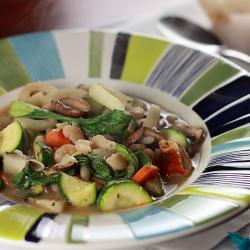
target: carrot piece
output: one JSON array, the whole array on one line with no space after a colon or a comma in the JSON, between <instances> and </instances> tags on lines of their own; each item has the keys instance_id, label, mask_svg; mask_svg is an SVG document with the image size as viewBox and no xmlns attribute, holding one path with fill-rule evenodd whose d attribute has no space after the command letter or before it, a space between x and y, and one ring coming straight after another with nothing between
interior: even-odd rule
<instances>
[{"instance_id":1,"label":"carrot piece","mask_svg":"<svg viewBox=\"0 0 250 250\"><path fill-rule=\"evenodd\" d=\"M53 129L55 130L51 130L46 136L45 140L46 144L53 148L57 148L62 146L66 144L72 144L72 143L69 139L64 136L62 130Z\"/></svg>"},{"instance_id":2,"label":"carrot piece","mask_svg":"<svg viewBox=\"0 0 250 250\"><path fill-rule=\"evenodd\" d=\"M138 170L132 178L132 180L138 183L138 184L142 184L146 181L156 176L158 172L158 167L157 167L153 165L146 165L144 166Z\"/></svg>"}]
</instances>

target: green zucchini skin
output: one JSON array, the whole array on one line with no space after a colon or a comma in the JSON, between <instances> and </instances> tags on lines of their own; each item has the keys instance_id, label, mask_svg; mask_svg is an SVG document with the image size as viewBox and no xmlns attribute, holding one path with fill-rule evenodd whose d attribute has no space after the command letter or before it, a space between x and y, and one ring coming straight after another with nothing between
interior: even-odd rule
<instances>
[{"instance_id":1,"label":"green zucchini skin","mask_svg":"<svg viewBox=\"0 0 250 250\"><path fill-rule=\"evenodd\" d=\"M48 167L52 166L54 162L53 157L53 150L48 146L45 143L41 142L34 142L34 147L33 145L34 151L34 152L36 159L43 163L46 167Z\"/></svg>"},{"instance_id":2,"label":"green zucchini skin","mask_svg":"<svg viewBox=\"0 0 250 250\"><path fill-rule=\"evenodd\" d=\"M160 133L161 132L165 135L168 140L172 140L177 142L181 144L187 151L189 146L187 136L180 130L176 128L168 127L170 128L164 128L160 129Z\"/></svg>"},{"instance_id":3,"label":"green zucchini skin","mask_svg":"<svg viewBox=\"0 0 250 250\"><path fill-rule=\"evenodd\" d=\"M2 138L2 142L0 148L0 156L1 156L5 153L11 153L18 149L22 150L24 145L24 131L21 125L18 121L15 121L7 126L7 127L0 132L1 138Z\"/></svg>"},{"instance_id":4,"label":"green zucchini skin","mask_svg":"<svg viewBox=\"0 0 250 250\"><path fill-rule=\"evenodd\" d=\"M58 176L58 184L59 190L65 200L74 206L79 207L84 207L95 204L96 199L96 184L94 183L90 183L82 181L64 173L60 173Z\"/></svg>"},{"instance_id":5,"label":"green zucchini skin","mask_svg":"<svg viewBox=\"0 0 250 250\"><path fill-rule=\"evenodd\" d=\"M138 206L140 206L151 203L153 201L151 197L143 187L136 183L130 180L124 179L120 180L116 180L108 182L103 188L100 193L97 200L97 204L98 208L102 211L110 211L119 209L123 209Z\"/></svg>"}]
</instances>

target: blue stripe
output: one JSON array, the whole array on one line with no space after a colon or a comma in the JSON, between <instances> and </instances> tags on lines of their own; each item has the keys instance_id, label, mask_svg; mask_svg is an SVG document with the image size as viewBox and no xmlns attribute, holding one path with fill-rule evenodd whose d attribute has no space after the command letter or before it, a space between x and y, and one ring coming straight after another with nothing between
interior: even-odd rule
<instances>
[{"instance_id":1,"label":"blue stripe","mask_svg":"<svg viewBox=\"0 0 250 250\"><path fill-rule=\"evenodd\" d=\"M25 67L34 81L54 79L60 78L64 78L64 74L60 58L58 53L57 48L52 35L50 32L42 32L40 33L23 35L14 37L10 39L11 44L12 44Z\"/></svg>"},{"instance_id":2,"label":"blue stripe","mask_svg":"<svg viewBox=\"0 0 250 250\"><path fill-rule=\"evenodd\" d=\"M159 207L153 205L142 209L137 209L133 211L124 213L120 213L120 214L124 221L130 228L136 239L143 239L168 234L181 231L185 229L190 228L194 225L192 222L186 219L176 215L169 211Z\"/></svg>"},{"instance_id":3,"label":"blue stripe","mask_svg":"<svg viewBox=\"0 0 250 250\"><path fill-rule=\"evenodd\" d=\"M212 147L212 154L214 154L220 151L229 150L233 150L244 147L249 146L250 146L250 140L246 141L240 141L230 142L222 144L221 144L217 146Z\"/></svg>"},{"instance_id":4,"label":"blue stripe","mask_svg":"<svg viewBox=\"0 0 250 250\"><path fill-rule=\"evenodd\" d=\"M196 112L204 119L211 115L218 110L231 103L249 94L250 92L250 77L246 76L243 76L217 90L209 95L193 107L193 110Z\"/></svg>"},{"instance_id":5,"label":"blue stripe","mask_svg":"<svg viewBox=\"0 0 250 250\"><path fill-rule=\"evenodd\" d=\"M226 132L230 130L232 130L236 128L244 125L249 124L250 120L250 116L246 116L248 117L244 117L233 122L231 122L227 124L215 129L211 129L210 132L211 137L215 137L216 136Z\"/></svg>"},{"instance_id":6,"label":"blue stripe","mask_svg":"<svg viewBox=\"0 0 250 250\"><path fill-rule=\"evenodd\" d=\"M244 116L250 114L250 103L249 99L243 101L238 103L230 108L229 108L222 112L218 114L206 122L206 123L211 134L213 134L214 131L218 130L218 128L222 127L228 123L239 118Z\"/></svg>"}]
</instances>

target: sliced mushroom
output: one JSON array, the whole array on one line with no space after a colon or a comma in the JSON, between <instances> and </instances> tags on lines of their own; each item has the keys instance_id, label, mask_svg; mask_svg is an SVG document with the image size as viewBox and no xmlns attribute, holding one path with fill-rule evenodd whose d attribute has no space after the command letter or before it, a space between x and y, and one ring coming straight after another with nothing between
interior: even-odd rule
<instances>
[{"instance_id":1,"label":"sliced mushroom","mask_svg":"<svg viewBox=\"0 0 250 250\"><path fill-rule=\"evenodd\" d=\"M53 112L55 112L62 115L75 118L84 116L85 114L86 113L75 108L63 103L62 101L58 100L53 100L43 106L43 108Z\"/></svg>"},{"instance_id":2,"label":"sliced mushroom","mask_svg":"<svg viewBox=\"0 0 250 250\"><path fill-rule=\"evenodd\" d=\"M90 112L91 108L90 104L88 102L81 98L77 97L66 97L59 100L64 103L64 104L74 108L85 113L86 113Z\"/></svg>"}]
</instances>

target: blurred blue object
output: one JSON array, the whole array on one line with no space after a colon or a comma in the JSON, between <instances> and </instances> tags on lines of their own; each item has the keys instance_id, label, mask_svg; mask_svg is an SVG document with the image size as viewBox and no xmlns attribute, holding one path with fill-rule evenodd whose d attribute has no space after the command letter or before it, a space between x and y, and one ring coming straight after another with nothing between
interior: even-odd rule
<instances>
[{"instance_id":1,"label":"blurred blue object","mask_svg":"<svg viewBox=\"0 0 250 250\"><path fill-rule=\"evenodd\" d=\"M243 236L239 233L235 232L236 233L229 233L229 239L234 242L237 246L237 249L242 250L250 250L250 239L249 237L245 237Z\"/></svg>"}]
</instances>

